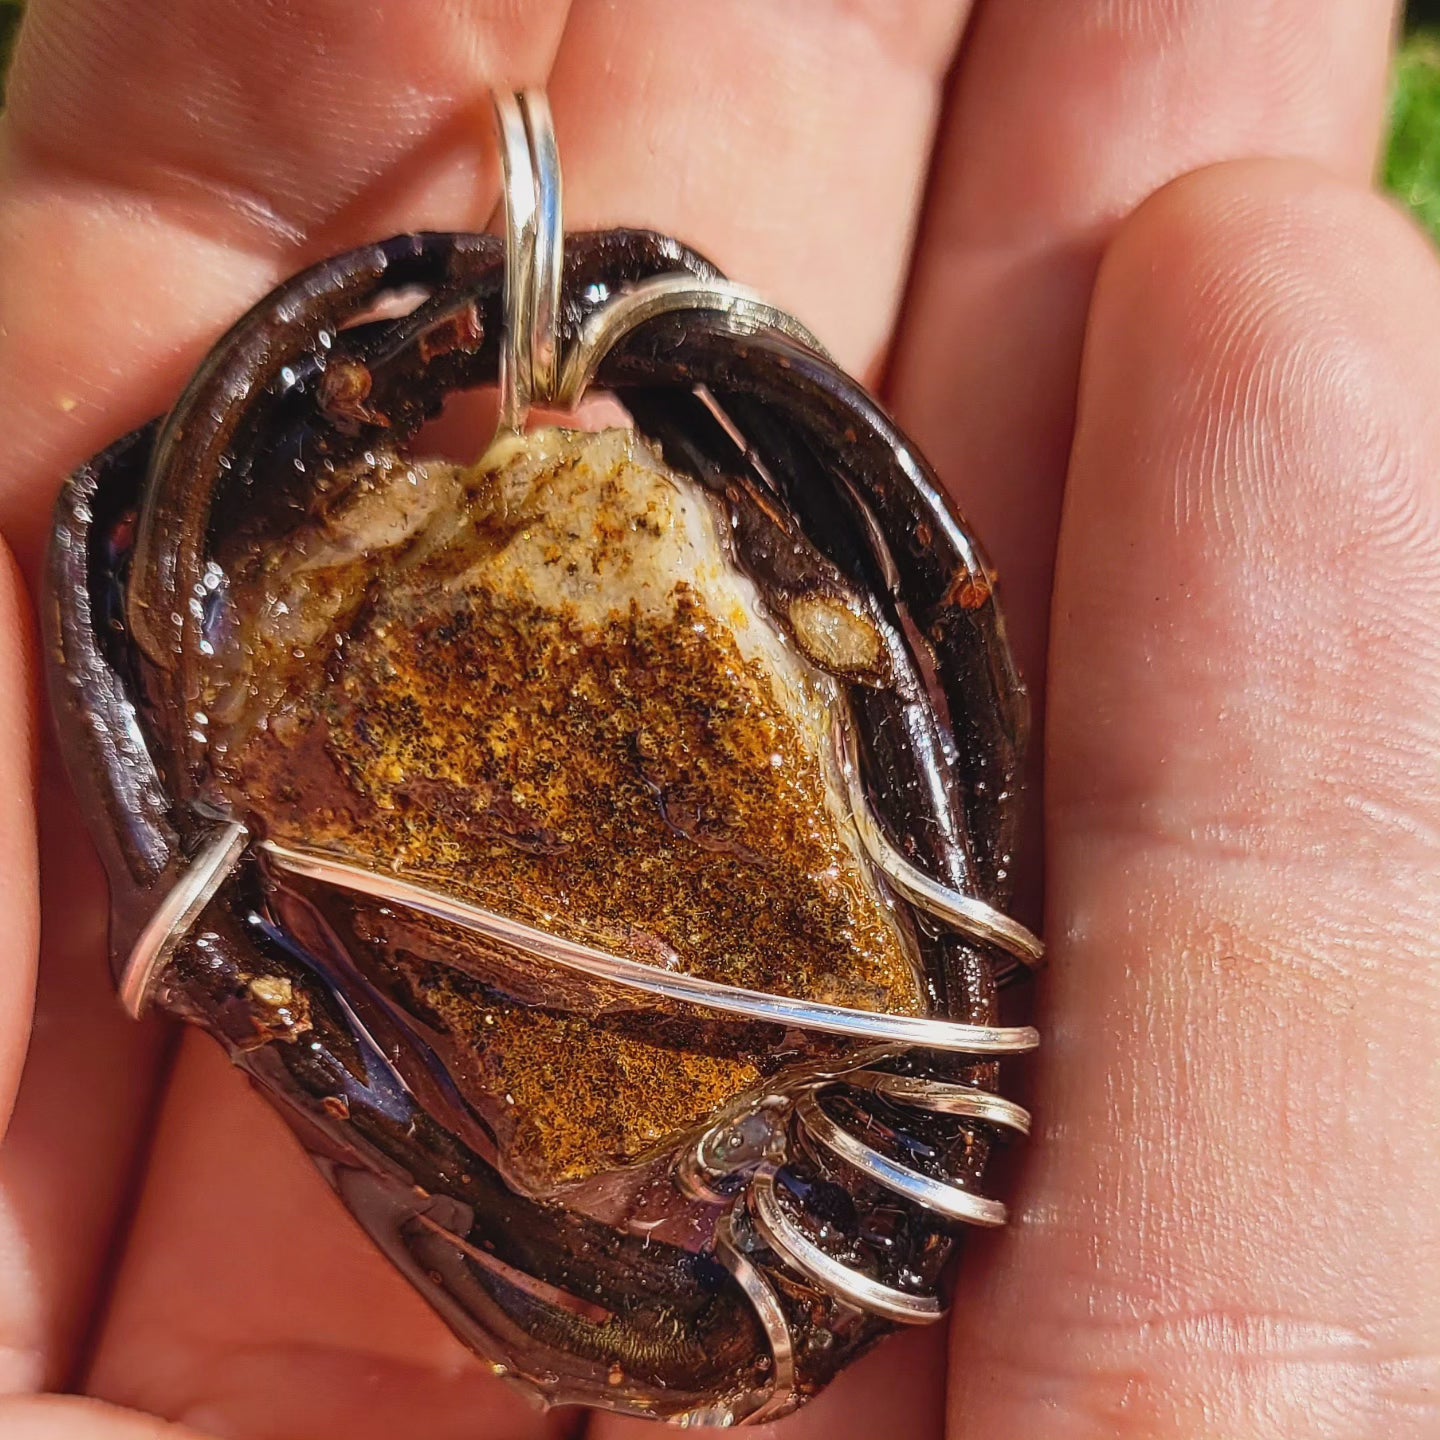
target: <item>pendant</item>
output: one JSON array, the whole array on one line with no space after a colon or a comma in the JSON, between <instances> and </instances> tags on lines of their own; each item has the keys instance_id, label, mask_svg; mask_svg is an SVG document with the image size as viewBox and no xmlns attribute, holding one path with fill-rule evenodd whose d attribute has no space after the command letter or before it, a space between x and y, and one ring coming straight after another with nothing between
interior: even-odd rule
<instances>
[{"instance_id":1,"label":"pendant","mask_svg":"<svg viewBox=\"0 0 1440 1440\"><path fill-rule=\"evenodd\" d=\"M1036 1046L1032 1028L998 1023L997 987L1040 958L1040 942L1006 913L1026 713L985 561L923 459L811 334L676 241L640 230L563 235L556 149L543 96L497 99L505 165L505 235L407 234L318 263L263 299L211 351L168 416L125 437L71 475L57 505L46 616L51 695L67 763L110 873L116 986L132 1015L156 1006L211 1033L283 1117L373 1241L480 1357L545 1398L689 1423L742 1424L786 1414L890 1329L940 1318L948 1261L967 1227L1002 1225L1006 1207L981 1187L992 1148L1029 1127L1027 1112L997 1093L999 1060ZM455 392L499 387L500 433L477 463L427 456L423 427ZM628 421L599 431L530 426L532 406L564 414L589 395L608 395Z\"/></svg>"}]
</instances>

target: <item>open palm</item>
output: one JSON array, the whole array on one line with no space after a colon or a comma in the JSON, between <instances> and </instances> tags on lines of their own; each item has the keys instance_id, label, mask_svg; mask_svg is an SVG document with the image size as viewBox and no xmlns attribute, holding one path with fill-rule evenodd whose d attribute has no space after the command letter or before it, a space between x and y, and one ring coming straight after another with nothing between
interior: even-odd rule
<instances>
[{"instance_id":1,"label":"open palm","mask_svg":"<svg viewBox=\"0 0 1440 1440\"><path fill-rule=\"evenodd\" d=\"M287 273L324 254L403 229L480 227L497 197L486 87L545 82L556 110L572 227L638 223L680 236L805 320L847 366L876 380L992 548L1025 672L1047 695L1045 834L1051 964L1039 992L1048 1048L1029 1076L1039 1129L1014 1180L1012 1229L966 1256L950 1328L888 1342L784 1428L789 1437L1432 1437L1440 1433L1440 1158L1427 1132L1440 1100L1440 278L1424 241L1366 188L1378 135L1390 22L1388 0L1030 0L675 4L668 0L338 0L35 0L20 46L0 167L0 527L32 584L60 476L103 443L164 407L226 322ZM635 1421L541 1413L485 1373L360 1236L283 1128L207 1041L121 1019L104 964L105 887L53 762L40 761L45 940L31 1027L37 913L30 758L40 722L24 580L0 584L0 1118L19 1089L0 1159L0 1394L6 1440L121 1440L160 1433L159 1421L37 1391L66 1387L234 1440L463 1440L642 1433Z\"/></svg>"}]
</instances>

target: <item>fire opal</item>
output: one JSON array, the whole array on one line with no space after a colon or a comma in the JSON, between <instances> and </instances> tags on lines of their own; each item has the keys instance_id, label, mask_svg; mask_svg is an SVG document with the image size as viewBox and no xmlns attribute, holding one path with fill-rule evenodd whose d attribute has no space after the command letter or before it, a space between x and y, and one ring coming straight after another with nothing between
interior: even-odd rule
<instances>
[{"instance_id":1,"label":"fire opal","mask_svg":"<svg viewBox=\"0 0 1440 1440\"><path fill-rule=\"evenodd\" d=\"M864 616L815 597L773 617L732 559L720 508L628 430L551 431L497 444L476 467L382 458L344 472L283 548L228 557L228 600L216 622L197 722L208 734L220 795L273 838L395 873L537 926L632 958L717 981L865 1009L924 1012L914 940L873 876L850 819L832 741L842 696L828 671L872 665L880 641ZM731 1100L764 1084L783 1064L748 1026L661 1010L637 997L538 971L437 920L348 897L335 927L357 966L426 1024L466 1099L496 1133L502 1170L531 1194L553 1193L670 1147Z\"/></svg>"}]
</instances>

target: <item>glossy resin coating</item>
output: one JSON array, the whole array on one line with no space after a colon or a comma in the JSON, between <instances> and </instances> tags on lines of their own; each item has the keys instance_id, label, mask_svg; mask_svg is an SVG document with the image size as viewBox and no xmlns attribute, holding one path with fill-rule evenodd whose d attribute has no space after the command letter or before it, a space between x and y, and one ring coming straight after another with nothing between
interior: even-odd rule
<instances>
[{"instance_id":1,"label":"glossy resin coating","mask_svg":"<svg viewBox=\"0 0 1440 1440\"><path fill-rule=\"evenodd\" d=\"M929 1305L958 1233L955 1219L877 1179L874 1154L975 1200L997 1126L981 1105L924 1104L925 1087L984 1099L997 1083L993 1059L868 1042L686 1004L553 965L479 927L322 880L285 857L313 855L415 884L540 932L664 972L855 1011L993 1025L1000 950L943 926L897 891L864 827L950 891L998 906L1006 899L1025 711L982 558L923 463L861 388L811 348L701 311L655 315L602 356L594 384L619 399L635 429L510 439L472 467L427 459L410 442L452 391L494 384L503 268L498 242L469 234L404 236L324 262L269 296L216 346L169 417L126 438L71 476L59 503L46 617L52 693L68 762L111 874L116 965L219 825L244 824L244 853L168 958L153 1000L214 1034L278 1108L361 1225L478 1353L547 1397L678 1419L747 1421L803 1402L889 1326L887 1314L823 1283L825 1264ZM661 236L613 232L569 237L561 338L624 287L670 272L715 276L704 260Z\"/></svg>"}]
</instances>

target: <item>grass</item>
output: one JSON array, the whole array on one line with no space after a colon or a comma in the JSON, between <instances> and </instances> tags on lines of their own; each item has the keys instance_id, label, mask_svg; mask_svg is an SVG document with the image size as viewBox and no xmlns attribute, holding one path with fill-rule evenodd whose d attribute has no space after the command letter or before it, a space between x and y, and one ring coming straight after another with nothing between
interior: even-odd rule
<instances>
[{"instance_id":1,"label":"grass","mask_svg":"<svg viewBox=\"0 0 1440 1440\"><path fill-rule=\"evenodd\" d=\"M21 16L23 0L0 0L0 105L3 105L4 90L3 75L8 66L9 57Z\"/></svg>"},{"instance_id":2,"label":"grass","mask_svg":"<svg viewBox=\"0 0 1440 1440\"><path fill-rule=\"evenodd\" d=\"M1385 185L1405 202L1436 239L1440 241L1440 29L1419 29L1408 37L1397 60L1392 97L1391 130L1384 170Z\"/></svg>"}]
</instances>

